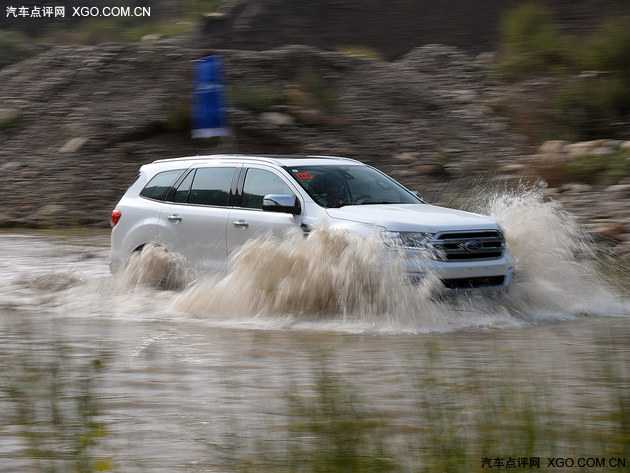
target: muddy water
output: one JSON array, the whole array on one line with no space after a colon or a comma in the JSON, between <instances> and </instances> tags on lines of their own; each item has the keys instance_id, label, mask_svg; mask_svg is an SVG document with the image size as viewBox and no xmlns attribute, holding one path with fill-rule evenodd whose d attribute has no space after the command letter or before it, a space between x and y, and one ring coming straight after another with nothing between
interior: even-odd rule
<instances>
[{"instance_id":1,"label":"muddy water","mask_svg":"<svg viewBox=\"0 0 630 473\"><path fill-rule=\"evenodd\" d=\"M588 257L589 248L572 219L556 206L542 201L538 195L528 193L493 199L482 204L504 225L520 277L506 294L470 295L444 300L434 298L435 280L410 287L393 268L380 266L379 247L324 228L307 239L287 237L286 241L259 241L245 247L225 277L203 278L178 257L152 248L131 262L126 272L113 278L108 272L108 233L101 231L29 232L0 232L0 472L45 471L230 471L251 456L261 456L255 445L263 439L276 439L279 445L289 419L286 406L287 392L312 389L314 377L323 364L364 401L366 407L389 421L397 438L429 421L417 412L418 401L446 391L451 410L472 413L470 393L486 386L513 386L516 393L529 393L534 412L552 412L565 422L580 422L585 429L612 421L615 394L629 387L630 345L629 309L624 291L598 273ZM556 445L560 453L577 457L587 455L584 441L576 448L569 439ZM482 452L478 455L525 456L525 451ZM399 448L398 454L413 463L415 453ZM588 455L603 455L604 438ZM76 470L80 459L87 461L91 469ZM529 456L550 453L541 448ZM440 425L428 425L427 430L444 428Z\"/></svg>"}]
</instances>

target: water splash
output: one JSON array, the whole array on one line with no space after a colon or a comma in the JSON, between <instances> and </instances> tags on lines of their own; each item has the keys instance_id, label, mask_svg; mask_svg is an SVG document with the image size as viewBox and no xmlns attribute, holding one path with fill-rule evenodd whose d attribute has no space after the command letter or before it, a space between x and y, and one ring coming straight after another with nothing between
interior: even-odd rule
<instances>
[{"instance_id":1,"label":"water splash","mask_svg":"<svg viewBox=\"0 0 630 473\"><path fill-rule=\"evenodd\" d=\"M627 314L628 309L606 284L596 269L596 257L589 239L572 216L558 202L545 200L539 186L492 194L476 204L475 211L493 216L504 228L517 275L509 290L498 293L475 292L444 299L436 298L441 282L435 277L428 277L419 284L409 284L399 261L385 263L384 248L379 240L364 239L345 231L324 226L316 226L307 239L298 231L288 234L281 240L271 237L249 241L232 259L227 274L200 278L183 257L151 245L133 258L118 282L128 289L147 287L158 289L184 290L175 296L171 308L177 313L232 324L246 323L268 328L318 328L340 330L411 332L442 331L472 327L512 326L591 315Z\"/></svg>"},{"instance_id":2,"label":"water splash","mask_svg":"<svg viewBox=\"0 0 630 473\"><path fill-rule=\"evenodd\" d=\"M210 313L246 317L251 315L262 316L290 314L304 321L337 321L373 324L387 314L406 312L411 308L424 311L431 302L429 294L438 283L436 278L428 278L417 286L411 286L405 277L399 262L393 261L384 265L384 247L378 240L363 239L346 231L317 225L306 240L300 232L290 233L281 241L271 237L250 241L233 258L230 271L225 276L205 279L187 290L173 304L178 310L197 315Z\"/></svg>"},{"instance_id":3,"label":"water splash","mask_svg":"<svg viewBox=\"0 0 630 473\"><path fill-rule=\"evenodd\" d=\"M531 187L521 186L513 192L492 194L480 206L480 211L496 218L503 227L514 263L516 279L503 303L508 307L532 317L553 311L557 314L564 313L569 316L580 314L594 314L603 315L616 309L618 297L608 288L597 268L597 257L590 237L580 226L574 217L565 210L558 201L545 199L541 189L542 184Z\"/></svg>"},{"instance_id":4,"label":"water splash","mask_svg":"<svg viewBox=\"0 0 630 473\"><path fill-rule=\"evenodd\" d=\"M120 274L116 276L115 283L119 288L132 289L141 287L165 290L181 290L198 276L198 272L193 267L182 255L166 251L163 247L149 243L141 250L132 254L125 269Z\"/></svg>"}]
</instances>

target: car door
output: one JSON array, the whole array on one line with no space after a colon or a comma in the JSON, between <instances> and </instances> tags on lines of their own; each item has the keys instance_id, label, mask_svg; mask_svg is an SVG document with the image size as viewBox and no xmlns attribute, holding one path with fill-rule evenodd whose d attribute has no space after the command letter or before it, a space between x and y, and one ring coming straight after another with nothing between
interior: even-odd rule
<instances>
[{"instance_id":1,"label":"car door","mask_svg":"<svg viewBox=\"0 0 630 473\"><path fill-rule=\"evenodd\" d=\"M183 255L199 268L208 271L221 271L225 269L227 256L226 229L230 208L230 189L237 173L238 166L209 166L193 169L184 177L167 199L162 208L158 230L158 241L172 251Z\"/></svg>"},{"instance_id":2,"label":"car door","mask_svg":"<svg viewBox=\"0 0 630 473\"><path fill-rule=\"evenodd\" d=\"M298 192L288 179L283 178L279 172L273 169L251 166L246 171L241 193L242 197L240 206L231 208L227 226L228 256L230 256L249 240L270 234L280 238L291 228L299 228L301 221L301 216L278 212L262 211L262 205L263 197L268 194L287 194L300 197Z\"/></svg>"}]
</instances>

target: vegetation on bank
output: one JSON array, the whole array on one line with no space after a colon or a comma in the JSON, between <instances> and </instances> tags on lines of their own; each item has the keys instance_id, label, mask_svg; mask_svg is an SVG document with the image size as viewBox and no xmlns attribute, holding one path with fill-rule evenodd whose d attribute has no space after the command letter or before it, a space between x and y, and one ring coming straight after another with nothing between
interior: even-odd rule
<instances>
[{"instance_id":1,"label":"vegetation on bank","mask_svg":"<svg viewBox=\"0 0 630 473\"><path fill-rule=\"evenodd\" d=\"M577 141L601 138L628 139L630 132L630 35L629 17L613 18L604 23L596 32L581 38L562 33L553 20L550 10L539 2L522 4L510 11L502 20L498 69L503 79L515 82L542 76L554 77L554 85L549 92L549 109L540 114L537 121L539 128L527 132L535 138L544 138L551 118L555 121L553 138Z\"/></svg>"}]
</instances>

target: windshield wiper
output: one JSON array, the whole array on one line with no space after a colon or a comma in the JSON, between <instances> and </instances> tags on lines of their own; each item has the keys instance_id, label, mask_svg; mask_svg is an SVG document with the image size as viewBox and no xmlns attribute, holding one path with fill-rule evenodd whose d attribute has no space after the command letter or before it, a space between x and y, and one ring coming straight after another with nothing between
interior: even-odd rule
<instances>
[{"instance_id":1,"label":"windshield wiper","mask_svg":"<svg viewBox=\"0 0 630 473\"><path fill-rule=\"evenodd\" d=\"M363 202L355 204L352 205L371 205L390 204L397 204L401 202L380 201L371 201L369 202Z\"/></svg>"}]
</instances>

